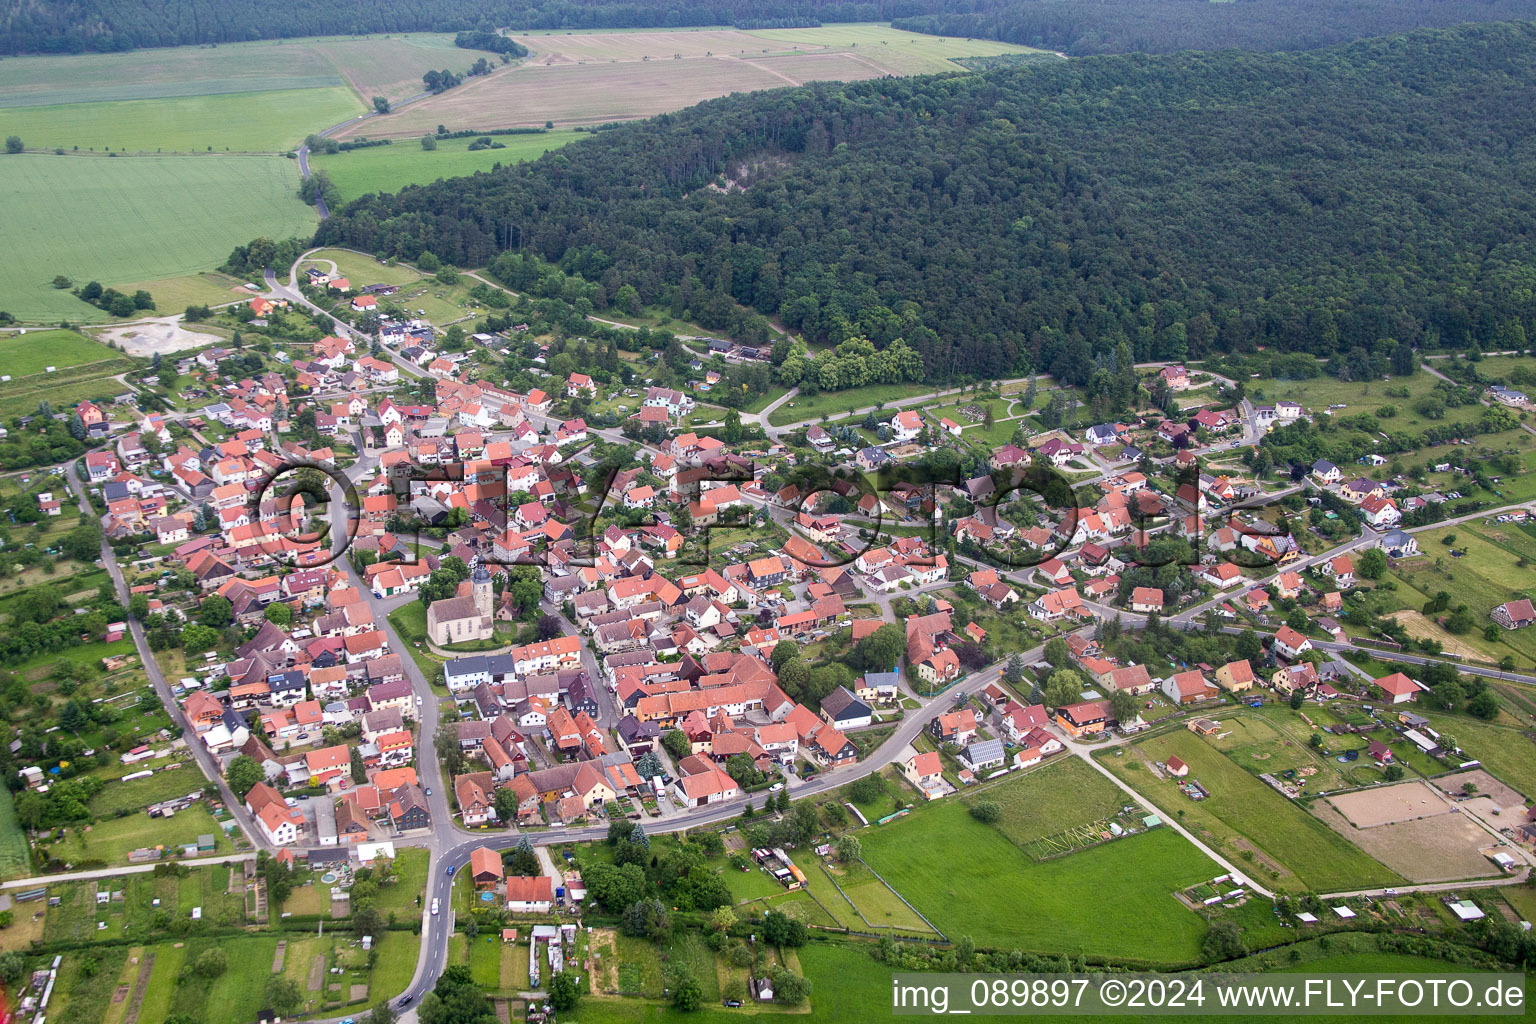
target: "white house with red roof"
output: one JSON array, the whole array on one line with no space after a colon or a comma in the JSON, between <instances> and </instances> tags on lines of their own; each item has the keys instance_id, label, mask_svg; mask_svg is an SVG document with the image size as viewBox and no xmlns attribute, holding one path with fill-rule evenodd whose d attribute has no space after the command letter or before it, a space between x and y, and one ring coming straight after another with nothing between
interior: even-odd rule
<instances>
[{"instance_id":1,"label":"white house with red roof","mask_svg":"<svg viewBox=\"0 0 1536 1024\"><path fill-rule=\"evenodd\" d=\"M920 434L923 427L922 418L917 411L907 410L896 413L890 421L892 439L898 442L906 442L916 439Z\"/></svg>"}]
</instances>

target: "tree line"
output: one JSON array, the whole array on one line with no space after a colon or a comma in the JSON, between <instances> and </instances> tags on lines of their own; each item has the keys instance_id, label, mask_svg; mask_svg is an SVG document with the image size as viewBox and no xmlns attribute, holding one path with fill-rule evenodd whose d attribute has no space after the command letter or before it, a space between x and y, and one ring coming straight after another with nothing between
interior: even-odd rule
<instances>
[{"instance_id":1,"label":"tree line","mask_svg":"<svg viewBox=\"0 0 1536 1024\"><path fill-rule=\"evenodd\" d=\"M1536 71L1536 25L1504 23L1416 33L1298 54L1185 53L1154 61L1135 54L975 74L808 86L722 99L574 143L541 160L356 201L321 226L316 241L411 259L427 250L458 266L493 264L504 280L531 278L602 306L623 288L708 326L731 309L775 316L817 343L866 340L882 353L902 343L920 356L928 379L997 378L1039 371L1082 385L1099 369L1096 358L1125 346L1135 361L1196 359L1216 352L1371 353L1382 339L1424 347L1476 344L1534 328L1533 213L1520 197L1536 169L1536 152L1513 144L1532 130L1528 97ZM708 188L750 161L762 169L741 189Z\"/></svg>"},{"instance_id":2,"label":"tree line","mask_svg":"<svg viewBox=\"0 0 1536 1024\"><path fill-rule=\"evenodd\" d=\"M465 33L472 39L489 24L518 30L658 28L740 24L756 27L878 21L944 9L944 0L655 0L504 0L488 4L467 0L435 0L428 4L391 0L290 0L276 17L267 8L221 0L66 0L44 4L26 0L0 0L0 54L114 52L140 48L234 42L319 35L358 35L423 31ZM521 57L513 50L495 50Z\"/></svg>"},{"instance_id":3,"label":"tree line","mask_svg":"<svg viewBox=\"0 0 1536 1024\"><path fill-rule=\"evenodd\" d=\"M1249 0L1216 4L1203 0L976 0L965 5L969 10L925 13L893 20L892 28L939 35L997 40L1081 56L1133 52L1164 53L1190 49L1308 50L1363 38L1426 28L1442 28L1469 22L1529 19L1536 15L1534 0Z\"/></svg>"}]
</instances>

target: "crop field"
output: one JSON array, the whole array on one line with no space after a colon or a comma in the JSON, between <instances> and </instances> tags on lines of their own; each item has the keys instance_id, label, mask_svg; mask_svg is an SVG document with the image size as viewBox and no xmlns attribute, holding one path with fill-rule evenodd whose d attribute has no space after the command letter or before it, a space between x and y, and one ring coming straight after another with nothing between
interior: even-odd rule
<instances>
[{"instance_id":1,"label":"crop field","mask_svg":"<svg viewBox=\"0 0 1536 1024\"><path fill-rule=\"evenodd\" d=\"M453 47L451 34L415 34L384 37L323 37L133 51L128 53L17 57L0 65L0 108L339 87L350 86L364 102L378 93L396 101L421 92L421 75L429 69L460 68L474 61L474 52ZM303 106L293 111L296 122L304 122Z\"/></svg>"},{"instance_id":2,"label":"crop field","mask_svg":"<svg viewBox=\"0 0 1536 1024\"><path fill-rule=\"evenodd\" d=\"M0 335L0 365L8 375L19 377L43 372L48 366L63 368L119 357L114 351L77 332L64 330L33 331L25 335Z\"/></svg>"},{"instance_id":3,"label":"crop field","mask_svg":"<svg viewBox=\"0 0 1536 1024\"><path fill-rule=\"evenodd\" d=\"M1421 555L1400 561L1393 574L1400 584L1398 595L1410 608L1418 608L1441 590L1451 594L1451 608L1465 602L1476 619L1473 629L1457 638L1493 662L1511 654L1522 668L1536 663L1536 630L1499 630L1496 641L1484 640L1483 631L1492 621L1487 614L1495 605L1523 596L1536 596L1536 577L1526 563L1536 561L1536 537L1515 525L1472 522L1417 533ZM1443 543L1450 534L1455 536L1454 544ZM1451 550L1466 552L1460 557L1452 556Z\"/></svg>"},{"instance_id":4,"label":"crop field","mask_svg":"<svg viewBox=\"0 0 1536 1024\"><path fill-rule=\"evenodd\" d=\"M537 65L590 64L630 61L668 60L712 56L755 56L787 51L790 47L762 39L755 33L729 28L699 28L678 30L578 31L557 30L517 33L511 37L532 51L524 63Z\"/></svg>"},{"instance_id":5,"label":"crop field","mask_svg":"<svg viewBox=\"0 0 1536 1024\"><path fill-rule=\"evenodd\" d=\"M441 123L455 129L541 125L549 119L562 126L647 117L732 93L797 85L814 80L854 80L889 75L925 74L961 70L950 58L1032 52L1028 48L994 42L954 40L894 30L882 25L864 24L797 30L752 32L732 30L528 33L514 37L534 51L526 61L419 103L395 115L368 122L369 134L396 137L419 135Z\"/></svg>"},{"instance_id":6,"label":"crop field","mask_svg":"<svg viewBox=\"0 0 1536 1024\"><path fill-rule=\"evenodd\" d=\"M1184 824L1206 841L1224 850L1240 864L1247 863L1259 878L1282 885L1327 891L1398 881L1396 874L1379 864L1263 782L1237 766L1211 744L1189 732L1180 730L1137 743L1125 757L1104 756L1102 763L1169 812L1182 811ZM1187 798L1170 778L1154 776L1147 762L1162 763L1175 754L1190 766L1189 780L1198 780L1210 795L1198 802Z\"/></svg>"},{"instance_id":7,"label":"crop field","mask_svg":"<svg viewBox=\"0 0 1536 1024\"><path fill-rule=\"evenodd\" d=\"M461 72L481 56L495 60L494 55L455 47L452 34L426 33L365 38L345 37L291 40L276 45L304 46L330 63L355 90L360 99L371 106L371 96L381 95L396 102L423 92L422 75L429 70L446 68Z\"/></svg>"},{"instance_id":8,"label":"crop field","mask_svg":"<svg viewBox=\"0 0 1536 1024\"><path fill-rule=\"evenodd\" d=\"M761 56L836 53L848 52L878 66L877 74L922 74L961 70L951 58L1036 52L1027 47L993 41L952 39L894 29L885 24L853 23L806 29L770 30L741 30L721 28L703 28L680 30L584 31L556 30L515 34L514 38L532 51L526 63L544 65L730 56L754 59Z\"/></svg>"},{"instance_id":9,"label":"crop field","mask_svg":"<svg viewBox=\"0 0 1536 1024\"><path fill-rule=\"evenodd\" d=\"M136 154L227 152L273 153L295 148L307 132L327 127L362 112L357 96L341 85L322 89L302 89L7 108L0 120L0 131L20 136L30 150L62 148L69 152L126 152Z\"/></svg>"},{"instance_id":10,"label":"crop field","mask_svg":"<svg viewBox=\"0 0 1536 1024\"><path fill-rule=\"evenodd\" d=\"M592 66L569 64L551 66L525 65L502 69L390 115L366 122L369 136L411 138L431 131L440 123L453 130L542 126L549 120L562 127L649 117L734 93L784 87L798 82L736 59L700 58L680 61L622 62Z\"/></svg>"},{"instance_id":11,"label":"crop field","mask_svg":"<svg viewBox=\"0 0 1536 1024\"><path fill-rule=\"evenodd\" d=\"M1171 892L1217 874L1215 867L1176 833L1165 829L1123 839L1044 863L1033 862L997 830L974 821L959 800L934 803L897 822L863 832L864 859L952 940L967 933L982 945L1068 952L1094 952L1115 957L1177 963L1196 956L1206 924L1172 898ZM1085 910L1086 893L1116 892L1116 913L1095 913Z\"/></svg>"},{"instance_id":12,"label":"crop field","mask_svg":"<svg viewBox=\"0 0 1536 1024\"><path fill-rule=\"evenodd\" d=\"M50 285L54 275L63 274L77 281L123 282L175 277L211 268L224 260L233 247L259 235L281 238L312 233L315 214L296 197L297 172L292 162L279 157L150 157L112 160L27 155L12 157L0 164L0 199L7 211L7 244L0 256L0 304L19 319L49 322L106 320L107 314ZM157 313L181 312L173 306Z\"/></svg>"},{"instance_id":13,"label":"crop field","mask_svg":"<svg viewBox=\"0 0 1536 1024\"><path fill-rule=\"evenodd\" d=\"M161 48L124 53L15 57L0 64L0 108L213 95L229 93L337 87L346 84L338 70L315 49L290 43L286 45L263 43L200 47Z\"/></svg>"},{"instance_id":14,"label":"crop field","mask_svg":"<svg viewBox=\"0 0 1536 1024\"><path fill-rule=\"evenodd\" d=\"M555 131L546 133L495 137L505 148L468 151L472 139L442 140L434 151L424 151L415 140L405 139L387 147L368 148L335 154L311 155L311 166L326 171L346 202L372 192L394 192L407 185L431 183L441 178L469 175L477 171L488 171L497 163L505 165L534 159L583 136L575 131Z\"/></svg>"}]
</instances>

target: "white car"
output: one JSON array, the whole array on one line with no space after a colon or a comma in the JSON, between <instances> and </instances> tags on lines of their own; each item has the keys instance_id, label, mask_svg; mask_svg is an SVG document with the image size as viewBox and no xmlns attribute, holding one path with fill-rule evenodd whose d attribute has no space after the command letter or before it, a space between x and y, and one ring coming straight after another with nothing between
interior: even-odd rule
<instances>
[{"instance_id":1,"label":"white car","mask_svg":"<svg viewBox=\"0 0 1536 1024\"><path fill-rule=\"evenodd\" d=\"M432 901L430 909L431 914L435 916L439 913L439 899L435 898Z\"/></svg>"},{"instance_id":2,"label":"white car","mask_svg":"<svg viewBox=\"0 0 1536 1024\"><path fill-rule=\"evenodd\" d=\"M421 707L423 703L423 699L419 694L415 698L415 702L417 707Z\"/></svg>"}]
</instances>

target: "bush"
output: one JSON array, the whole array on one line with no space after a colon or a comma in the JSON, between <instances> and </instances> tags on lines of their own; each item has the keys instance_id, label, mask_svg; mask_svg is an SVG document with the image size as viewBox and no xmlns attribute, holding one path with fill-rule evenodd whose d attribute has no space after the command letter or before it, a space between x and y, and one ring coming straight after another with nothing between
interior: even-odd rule
<instances>
[{"instance_id":1,"label":"bush","mask_svg":"<svg viewBox=\"0 0 1536 1024\"><path fill-rule=\"evenodd\" d=\"M985 824L994 824L1001 819L1002 814L1000 805L993 801L981 801L970 806L969 813L974 819Z\"/></svg>"},{"instance_id":2,"label":"bush","mask_svg":"<svg viewBox=\"0 0 1536 1024\"><path fill-rule=\"evenodd\" d=\"M216 978L223 974L227 969L228 964L226 952L220 947L212 947L200 954L194 964L194 969L197 975L204 978Z\"/></svg>"}]
</instances>

